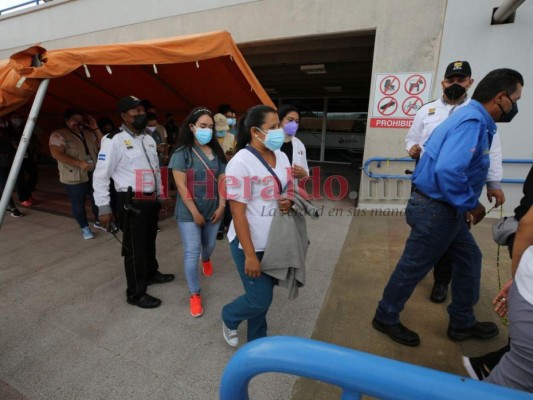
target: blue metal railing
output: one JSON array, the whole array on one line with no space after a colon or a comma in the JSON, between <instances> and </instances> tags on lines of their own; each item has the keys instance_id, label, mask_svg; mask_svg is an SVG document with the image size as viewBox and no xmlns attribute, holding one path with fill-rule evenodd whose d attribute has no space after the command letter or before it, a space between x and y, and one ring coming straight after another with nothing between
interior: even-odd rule
<instances>
[{"instance_id":1,"label":"blue metal railing","mask_svg":"<svg viewBox=\"0 0 533 400\"><path fill-rule=\"evenodd\" d=\"M314 379L338 386L343 389L342 400L353 400L360 399L362 394L390 400L456 400L460 399L507 400L533 400L533 395L523 392L481 382L459 376L401 362L330 344L308 339L278 336L260 339L243 346L230 360L223 373L220 389L220 400L248 400L248 385L251 379L259 374L269 372L280 372Z\"/></svg>"},{"instance_id":2,"label":"blue metal railing","mask_svg":"<svg viewBox=\"0 0 533 400\"><path fill-rule=\"evenodd\" d=\"M414 163L413 159L409 157L397 158L374 157L366 160L362 168L366 175L371 178L382 179L403 179L407 180L411 178L411 176L407 174L402 175L388 174L377 174L370 171L370 164L377 163L377 168L381 168L382 163L399 162L407 162ZM502 162L504 164L533 164L533 160L527 159L503 159ZM517 179L507 178L500 181L503 183L524 184L525 179Z\"/></svg>"},{"instance_id":3,"label":"blue metal railing","mask_svg":"<svg viewBox=\"0 0 533 400\"><path fill-rule=\"evenodd\" d=\"M32 0L34 1L30 1L22 2L16 5L3 9L0 10L0 15L8 11L16 10L17 9L30 5L38 5L44 1L42 0Z\"/></svg>"},{"instance_id":4,"label":"blue metal railing","mask_svg":"<svg viewBox=\"0 0 533 400\"><path fill-rule=\"evenodd\" d=\"M416 161L409 157L397 158L374 157L366 160L362 168L366 175L371 178L394 179L411 179L410 175L404 174L406 175L382 174L375 174L369 170L370 164L376 162L378 168L381 168L381 163L398 162L407 162L415 164L413 163Z\"/></svg>"}]
</instances>

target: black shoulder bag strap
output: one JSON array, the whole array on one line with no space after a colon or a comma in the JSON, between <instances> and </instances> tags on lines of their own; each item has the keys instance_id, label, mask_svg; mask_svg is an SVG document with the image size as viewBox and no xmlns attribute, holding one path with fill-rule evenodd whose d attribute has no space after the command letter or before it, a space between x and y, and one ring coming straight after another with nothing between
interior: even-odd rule
<instances>
[{"instance_id":1,"label":"black shoulder bag strap","mask_svg":"<svg viewBox=\"0 0 533 400\"><path fill-rule=\"evenodd\" d=\"M278 176L266 161L256 149L249 145L244 148L246 149L256 156L259 160L265 167L268 171L275 179L278 185L280 195L283 191L282 184Z\"/></svg>"}]
</instances>

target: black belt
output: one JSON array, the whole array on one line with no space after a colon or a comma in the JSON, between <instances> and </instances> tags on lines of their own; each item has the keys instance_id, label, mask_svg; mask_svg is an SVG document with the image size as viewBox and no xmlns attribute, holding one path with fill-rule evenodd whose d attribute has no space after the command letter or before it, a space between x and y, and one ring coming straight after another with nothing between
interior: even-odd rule
<instances>
[{"instance_id":1,"label":"black belt","mask_svg":"<svg viewBox=\"0 0 533 400\"><path fill-rule=\"evenodd\" d=\"M448 202L430 197L430 196L422 191L416 187L414 188L414 192L427 199L436 203L442 204L447 206L452 207Z\"/></svg>"},{"instance_id":2,"label":"black belt","mask_svg":"<svg viewBox=\"0 0 533 400\"><path fill-rule=\"evenodd\" d=\"M156 198L155 194L157 193L154 191L152 192L133 192L132 194L132 198L135 199L149 199ZM118 196L121 197L127 196L129 194L126 192L118 192Z\"/></svg>"}]
</instances>

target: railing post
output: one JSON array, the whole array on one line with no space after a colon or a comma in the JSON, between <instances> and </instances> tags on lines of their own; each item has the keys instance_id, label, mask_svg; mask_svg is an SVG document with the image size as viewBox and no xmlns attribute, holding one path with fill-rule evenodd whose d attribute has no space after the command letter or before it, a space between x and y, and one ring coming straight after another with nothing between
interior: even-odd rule
<instances>
[{"instance_id":1,"label":"railing post","mask_svg":"<svg viewBox=\"0 0 533 400\"><path fill-rule=\"evenodd\" d=\"M12 165L8 177L0 202L0 229L1 229L6 210L14 188L16 180L20 171L21 165L35 126L35 122L38 116L49 83L49 79L45 79L41 81L38 89L31 109Z\"/></svg>"}]
</instances>

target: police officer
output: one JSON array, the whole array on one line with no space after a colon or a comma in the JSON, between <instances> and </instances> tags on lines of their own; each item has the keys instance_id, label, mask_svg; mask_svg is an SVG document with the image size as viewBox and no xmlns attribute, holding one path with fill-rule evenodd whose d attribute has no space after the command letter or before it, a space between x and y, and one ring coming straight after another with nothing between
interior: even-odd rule
<instances>
[{"instance_id":1,"label":"police officer","mask_svg":"<svg viewBox=\"0 0 533 400\"><path fill-rule=\"evenodd\" d=\"M161 206L159 200L163 195L156 145L152 137L145 132L147 117L140 100L132 95L119 99L118 107L123 123L119 130L106 136L102 141L101 148L93 178L95 204L99 207L99 220L106 229L111 229L112 214L109 191L109 178L113 179L118 195L119 225L123 232L123 252L127 284L127 303L143 308L156 308L162 301L146 293L147 286L154 283L165 283L173 280L175 275L159 273L156 257L157 216Z\"/></svg>"},{"instance_id":2,"label":"police officer","mask_svg":"<svg viewBox=\"0 0 533 400\"><path fill-rule=\"evenodd\" d=\"M418 111L405 140L406 150L410 156L418 161L423 151L423 146L435 128L439 125L457 110L469 104L471 100L467 92L473 83L470 64L466 61L454 61L447 66L442 84L443 97L425 104ZM500 137L497 132L493 139L490 149L490 165L487 178L487 196L490 202L494 197L496 208L505 202L505 197L501 187L501 181L503 174L501 144ZM448 288L452 275L452 263L449 255L445 254L434 267L434 283L430 297L431 302L442 303L447 299Z\"/></svg>"}]
</instances>

